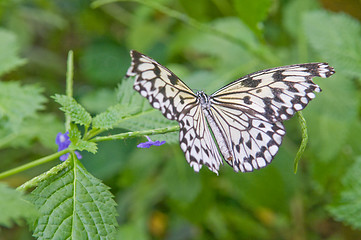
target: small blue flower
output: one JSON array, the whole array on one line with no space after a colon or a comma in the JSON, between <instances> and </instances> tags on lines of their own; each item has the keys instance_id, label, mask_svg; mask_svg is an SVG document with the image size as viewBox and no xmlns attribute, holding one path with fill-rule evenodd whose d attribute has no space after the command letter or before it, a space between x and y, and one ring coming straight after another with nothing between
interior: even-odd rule
<instances>
[{"instance_id":1,"label":"small blue flower","mask_svg":"<svg viewBox=\"0 0 361 240\"><path fill-rule=\"evenodd\" d=\"M69 132L67 130L67 132L63 134L60 132L57 134L55 142L59 146L58 148L58 152L68 148L71 143L69 136L68 137ZM68 157L70 153L68 153L61 156L60 155L60 160L63 161L67 160ZM79 152L76 151L74 152L78 158L79 159L83 158L82 157Z\"/></svg>"},{"instance_id":2,"label":"small blue flower","mask_svg":"<svg viewBox=\"0 0 361 240\"><path fill-rule=\"evenodd\" d=\"M148 139L148 142L141 143L136 146L139 148L148 148L154 145L154 146L158 146L162 145L167 141L152 141L148 136L144 136Z\"/></svg>"}]
</instances>

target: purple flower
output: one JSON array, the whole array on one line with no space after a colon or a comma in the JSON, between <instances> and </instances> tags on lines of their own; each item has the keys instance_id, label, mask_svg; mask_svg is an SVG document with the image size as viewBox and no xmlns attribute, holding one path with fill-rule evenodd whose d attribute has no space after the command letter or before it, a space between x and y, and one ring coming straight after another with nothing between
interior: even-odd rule
<instances>
[{"instance_id":1,"label":"purple flower","mask_svg":"<svg viewBox=\"0 0 361 240\"><path fill-rule=\"evenodd\" d=\"M71 143L69 136L68 137L69 132L67 130L67 132L63 134L60 132L57 134L55 142L59 146L58 148L58 152L64 150L68 148ZM60 155L60 160L63 161L67 160L68 157L70 153L68 153L61 156ZM83 158L82 157L79 152L76 151L74 152L78 158L79 159Z\"/></svg>"},{"instance_id":2,"label":"purple flower","mask_svg":"<svg viewBox=\"0 0 361 240\"><path fill-rule=\"evenodd\" d=\"M162 145L167 141L152 141L148 136L144 136L149 140L147 142L141 143L136 146L139 148L148 148L154 145L154 146L158 146Z\"/></svg>"}]
</instances>

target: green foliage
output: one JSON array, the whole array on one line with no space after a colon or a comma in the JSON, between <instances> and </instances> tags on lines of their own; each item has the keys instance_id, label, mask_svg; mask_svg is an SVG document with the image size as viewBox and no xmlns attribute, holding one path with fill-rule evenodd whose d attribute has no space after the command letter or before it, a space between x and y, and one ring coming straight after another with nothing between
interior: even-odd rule
<instances>
[{"instance_id":1,"label":"green foliage","mask_svg":"<svg viewBox=\"0 0 361 240\"><path fill-rule=\"evenodd\" d=\"M336 74L332 79L319 83L323 90L328 94L317 100L311 107L306 110L306 114L309 119L310 139L314 139L311 143L317 151L316 153L319 158L328 160L331 159L341 150L348 138L349 133L354 134L352 124L354 121L358 121L358 113L361 106L358 97L359 91L355 88L353 80L346 76L355 76L360 73L361 65L361 61L354 58L361 55L361 44L357 39L357 34L361 35L361 25L353 19L342 14L333 14L322 11L310 12L304 16L303 22L306 34L311 45L317 53L326 59L330 59L330 64L335 66ZM342 33L323 29L331 24L342 32ZM318 25L313 23L318 21ZM338 132L333 130L338 128ZM353 62L348 65L347 62ZM351 71L350 67L355 69ZM345 25L349 26L344 29ZM348 67L344 67L345 63Z\"/></svg>"},{"instance_id":2,"label":"green foliage","mask_svg":"<svg viewBox=\"0 0 361 240\"><path fill-rule=\"evenodd\" d=\"M122 104L118 104L108 108L106 112L101 113L94 117L93 123L93 127L95 128L104 129L111 129L125 118L129 117L130 115L128 106L120 105Z\"/></svg>"},{"instance_id":3,"label":"green foliage","mask_svg":"<svg viewBox=\"0 0 361 240\"><path fill-rule=\"evenodd\" d=\"M36 208L29 202L25 198L22 194L10 188L4 184L0 182L0 225L8 227L12 226L15 221L19 225L23 219L29 220L35 217L37 213Z\"/></svg>"},{"instance_id":4,"label":"green foliage","mask_svg":"<svg viewBox=\"0 0 361 240\"><path fill-rule=\"evenodd\" d=\"M18 56L19 47L17 43L16 36L11 32L0 28L0 53L1 51L0 60L0 75L2 75L24 64L25 64L26 61Z\"/></svg>"},{"instance_id":5,"label":"green foliage","mask_svg":"<svg viewBox=\"0 0 361 240\"><path fill-rule=\"evenodd\" d=\"M54 97L55 101L59 103L62 107L60 109L70 116L71 119L74 123L82 125L89 127L91 123L92 119L89 113L79 104L71 97L65 95L61 95L57 94Z\"/></svg>"},{"instance_id":6,"label":"green foliage","mask_svg":"<svg viewBox=\"0 0 361 240\"><path fill-rule=\"evenodd\" d=\"M259 28L258 24L265 20L268 15L269 9L272 3L272 0L251 1L243 0L234 0L234 6L236 10L238 15L243 22L250 26L253 29L257 31Z\"/></svg>"},{"instance_id":7,"label":"green foliage","mask_svg":"<svg viewBox=\"0 0 361 240\"><path fill-rule=\"evenodd\" d=\"M360 229L361 227L361 218L360 214L361 208L361 181L360 177L361 169L361 159L359 156L349 170L342 179L343 189L338 200L333 203L329 208L330 213L334 216L336 220L344 222L352 227Z\"/></svg>"},{"instance_id":8,"label":"green foliage","mask_svg":"<svg viewBox=\"0 0 361 240\"><path fill-rule=\"evenodd\" d=\"M96 143L87 141L82 139L81 136L81 134L79 130L76 126L72 125L70 130L69 132L69 136L71 143L70 148L81 151L85 150L94 154L95 154L97 150L97 146Z\"/></svg>"},{"instance_id":9,"label":"green foliage","mask_svg":"<svg viewBox=\"0 0 361 240\"><path fill-rule=\"evenodd\" d=\"M81 164L76 158L71 165L57 174L40 183L38 187L31 193L31 200L35 206L39 209L40 216L35 223L35 230L34 235L39 239L64 239L68 238L73 239L112 239L117 225L115 216L116 216L115 206L116 204L113 199L108 187L99 180L92 176Z\"/></svg>"},{"instance_id":10,"label":"green foliage","mask_svg":"<svg viewBox=\"0 0 361 240\"><path fill-rule=\"evenodd\" d=\"M127 66L122 60L130 57L127 50L121 48L118 44L105 41L99 41L88 47L83 54L82 58L80 59L80 63L85 76L90 79L93 83L101 85L112 83L113 85L117 83L122 76L124 76Z\"/></svg>"},{"instance_id":11,"label":"green foliage","mask_svg":"<svg viewBox=\"0 0 361 240\"><path fill-rule=\"evenodd\" d=\"M361 65L361 44L360 40L361 30L361 26L360 22L345 14L340 14L330 13L319 10L310 12L304 15L303 21L306 34L311 45L317 51L326 59L330 59L338 74L339 73L351 77L361 77L360 71ZM335 29L338 31L330 31L329 28L331 25Z\"/></svg>"},{"instance_id":12,"label":"green foliage","mask_svg":"<svg viewBox=\"0 0 361 240\"><path fill-rule=\"evenodd\" d=\"M361 189L358 178L360 171L360 84L361 70L360 22L341 8L334 12L323 10L335 8L332 2L307 0L272 1L200 0L117 1L98 0L91 3L84 1L8 1L0 11L2 19L0 34L2 54L0 58L0 147L0 169L9 170L0 173L0 179L6 178L12 185L21 184L26 179L34 177L16 189L23 192L36 188L31 194L31 199L40 212L31 232L38 238L75 239L104 238L138 239L309 239L361 239L361 232L344 226L361 229L360 219L357 213ZM168 120L133 89L134 78L122 79L131 59L128 53L130 49L141 51L155 59L176 73L190 88L211 93L228 83L244 75L261 69L302 62L327 62L336 69L336 74L328 79L313 79L323 89L303 112L307 123L309 142L299 163L297 175L293 174L293 160L302 141L302 130L296 119L285 122L287 133L278 154L270 166L252 173L236 173L224 163L218 177L204 167L196 174L186 161L178 143L178 132L164 133L177 130L178 122ZM28 213L16 192L0 187L0 223L10 227L24 219L36 217L33 213ZM65 130L69 132L71 146L66 150L57 154L54 139L58 132L64 133L64 125L59 114L58 105L50 100L44 109L45 97L54 95L66 117ZM27 228L0 229L0 239L22 239ZM151 135L152 140L166 140L168 144L148 149L137 149L137 143L145 141L144 135ZM66 53L74 48L74 85L71 74L66 76ZM68 152L73 156L62 164L58 162L59 156ZM74 158L74 151L82 151L82 163ZM104 180L111 189L94 178L92 174ZM360 9L355 0L350 8ZM72 63L69 59L67 67L70 73ZM120 226L114 221L117 214ZM117 210L112 196L116 196Z\"/></svg>"},{"instance_id":13,"label":"green foliage","mask_svg":"<svg viewBox=\"0 0 361 240\"><path fill-rule=\"evenodd\" d=\"M26 118L30 117L34 117L37 111L43 109L43 105L45 102L45 98L41 94L42 90L39 86L33 85L27 85L21 86L19 82L0 82L0 115L1 127L7 129L14 131L19 127Z\"/></svg>"}]
</instances>

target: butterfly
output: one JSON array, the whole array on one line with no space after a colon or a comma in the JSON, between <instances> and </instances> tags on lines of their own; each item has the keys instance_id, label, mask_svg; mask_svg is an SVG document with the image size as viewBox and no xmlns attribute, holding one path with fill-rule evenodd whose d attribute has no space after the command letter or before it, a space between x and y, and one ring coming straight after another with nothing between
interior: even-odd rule
<instances>
[{"instance_id":1,"label":"butterfly","mask_svg":"<svg viewBox=\"0 0 361 240\"><path fill-rule=\"evenodd\" d=\"M135 76L134 89L147 99L154 109L159 109L166 118L178 121L180 128L179 136L180 146L189 164L197 173L205 165L218 175L219 166L225 161L236 171L247 172L264 167L270 163L278 151L285 133L284 121L289 119L298 111L304 109L315 96L314 92L320 92L321 88L312 81L313 77L327 78L336 72L326 63L306 63L273 68L249 74L227 85L210 95L200 91L194 92L171 71L151 58L132 49L130 53L132 62L127 72L126 77Z\"/></svg>"}]
</instances>

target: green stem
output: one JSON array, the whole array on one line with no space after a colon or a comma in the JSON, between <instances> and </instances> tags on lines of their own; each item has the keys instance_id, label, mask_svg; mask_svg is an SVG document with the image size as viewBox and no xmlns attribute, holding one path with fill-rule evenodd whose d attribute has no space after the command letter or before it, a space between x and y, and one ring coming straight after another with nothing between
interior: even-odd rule
<instances>
[{"instance_id":1,"label":"green stem","mask_svg":"<svg viewBox=\"0 0 361 240\"><path fill-rule=\"evenodd\" d=\"M35 187L42 181L46 179L51 176L55 175L66 167L70 164L70 159L68 159L68 160L62 163L55 166L48 171L36 177L35 177L28 181L23 184L16 189L19 191L25 191L28 189Z\"/></svg>"},{"instance_id":2,"label":"green stem","mask_svg":"<svg viewBox=\"0 0 361 240\"><path fill-rule=\"evenodd\" d=\"M179 126L178 125L176 126L168 127L155 129L139 131L130 132L124 133L108 136L104 136L96 137L90 140L90 141L94 142L98 142L112 140L119 140L127 138L144 136L145 135L149 135L162 134L164 133L177 131L179 130Z\"/></svg>"},{"instance_id":3,"label":"green stem","mask_svg":"<svg viewBox=\"0 0 361 240\"><path fill-rule=\"evenodd\" d=\"M304 152L308 142L307 124L302 112L297 112L297 115L302 132L302 140L294 161L294 173L297 173L298 163L302 156Z\"/></svg>"},{"instance_id":4,"label":"green stem","mask_svg":"<svg viewBox=\"0 0 361 240\"><path fill-rule=\"evenodd\" d=\"M39 159L31 162L29 163L13 169L0 173L0 179L2 179L15 174L29 169L34 167L51 161L61 156L62 155L67 153L71 151L68 149L66 149L61 151L45 157Z\"/></svg>"},{"instance_id":5,"label":"green stem","mask_svg":"<svg viewBox=\"0 0 361 240\"><path fill-rule=\"evenodd\" d=\"M69 51L68 56L67 63L66 82L66 95L69 97L73 97L73 75L74 71L73 62L73 51ZM66 131L68 131L70 130L70 126L71 118L69 114L65 114L65 125Z\"/></svg>"}]
</instances>

